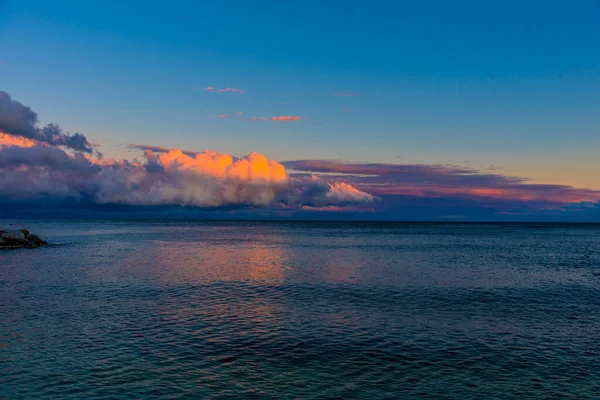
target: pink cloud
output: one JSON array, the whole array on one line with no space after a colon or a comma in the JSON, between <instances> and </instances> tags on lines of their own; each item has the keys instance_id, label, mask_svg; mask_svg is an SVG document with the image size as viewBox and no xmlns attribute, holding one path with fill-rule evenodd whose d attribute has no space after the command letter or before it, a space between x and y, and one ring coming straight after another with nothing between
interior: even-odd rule
<instances>
[{"instance_id":1,"label":"pink cloud","mask_svg":"<svg viewBox=\"0 0 600 400\"><path fill-rule=\"evenodd\" d=\"M218 117L216 118L223 119L230 118L233 116L230 114L221 114L216 116Z\"/></svg>"},{"instance_id":2,"label":"pink cloud","mask_svg":"<svg viewBox=\"0 0 600 400\"><path fill-rule=\"evenodd\" d=\"M353 97L357 96L357 94L349 92L336 92L338 93L333 94L338 97Z\"/></svg>"},{"instance_id":3,"label":"pink cloud","mask_svg":"<svg viewBox=\"0 0 600 400\"><path fill-rule=\"evenodd\" d=\"M307 119L305 118L307 117L295 116L287 116L283 115L285 116L259 117L252 117L248 119L251 121L265 121L284 122L295 122L303 120Z\"/></svg>"},{"instance_id":4,"label":"pink cloud","mask_svg":"<svg viewBox=\"0 0 600 400\"><path fill-rule=\"evenodd\" d=\"M243 114L244 113L240 111L235 113L238 114L236 115L242 116Z\"/></svg>"},{"instance_id":5,"label":"pink cloud","mask_svg":"<svg viewBox=\"0 0 600 400\"><path fill-rule=\"evenodd\" d=\"M272 121L277 121L286 122L299 121L305 119L305 117L295 116L274 116L270 119L272 119Z\"/></svg>"},{"instance_id":6,"label":"pink cloud","mask_svg":"<svg viewBox=\"0 0 600 400\"><path fill-rule=\"evenodd\" d=\"M349 112L352 110L349 108L345 108L344 107L343 112Z\"/></svg>"}]
</instances>

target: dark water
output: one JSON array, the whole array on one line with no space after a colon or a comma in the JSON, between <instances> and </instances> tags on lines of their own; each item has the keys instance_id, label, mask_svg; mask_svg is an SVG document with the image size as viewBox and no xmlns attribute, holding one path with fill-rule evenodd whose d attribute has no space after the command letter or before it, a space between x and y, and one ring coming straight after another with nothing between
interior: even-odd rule
<instances>
[{"instance_id":1,"label":"dark water","mask_svg":"<svg viewBox=\"0 0 600 400\"><path fill-rule=\"evenodd\" d=\"M600 226L404 224L134 222L102 222L0 221L0 226L23 225L55 244L46 248L0 252L0 398L196 398L207 399L460 398L600 398Z\"/></svg>"}]
</instances>

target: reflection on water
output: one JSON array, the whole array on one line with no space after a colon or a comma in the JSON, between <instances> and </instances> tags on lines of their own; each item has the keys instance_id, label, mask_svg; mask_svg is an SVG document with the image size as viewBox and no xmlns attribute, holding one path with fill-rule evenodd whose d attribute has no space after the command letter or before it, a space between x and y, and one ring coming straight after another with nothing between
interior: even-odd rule
<instances>
[{"instance_id":1,"label":"reflection on water","mask_svg":"<svg viewBox=\"0 0 600 400\"><path fill-rule=\"evenodd\" d=\"M284 270L289 263L286 249L280 246L268 244L265 239L259 239L259 243L225 243L187 242L175 243L159 240L153 241L143 253L134 252L119 263L117 270L125 271L149 278L155 278L164 283L175 284L191 284L209 281L248 281L267 282L274 284L284 282ZM271 238L271 240L283 241L281 237Z\"/></svg>"},{"instance_id":2,"label":"reflection on water","mask_svg":"<svg viewBox=\"0 0 600 400\"><path fill-rule=\"evenodd\" d=\"M138 222L67 222L29 221L24 225L61 246L0 253L0 398L139 398L158 397L203 398L491 398L557 397L570 392L580 398L593 398L600 390L598 371L600 322L600 227L475 225Z\"/></svg>"}]
</instances>

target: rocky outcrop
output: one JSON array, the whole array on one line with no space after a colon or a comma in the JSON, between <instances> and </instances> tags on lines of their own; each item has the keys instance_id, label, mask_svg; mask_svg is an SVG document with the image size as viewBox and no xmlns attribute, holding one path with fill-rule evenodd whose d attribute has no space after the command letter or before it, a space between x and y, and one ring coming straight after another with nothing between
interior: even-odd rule
<instances>
[{"instance_id":1,"label":"rocky outcrop","mask_svg":"<svg viewBox=\"0 0 600 400\"><path fill-rule=\"evenodd\" d=\"M48 243L39 238L39 236L32 234L26 229L14 230L8 230L0 228L0 249L34 248L45 245Z\"/></svg>"}]
</instances>

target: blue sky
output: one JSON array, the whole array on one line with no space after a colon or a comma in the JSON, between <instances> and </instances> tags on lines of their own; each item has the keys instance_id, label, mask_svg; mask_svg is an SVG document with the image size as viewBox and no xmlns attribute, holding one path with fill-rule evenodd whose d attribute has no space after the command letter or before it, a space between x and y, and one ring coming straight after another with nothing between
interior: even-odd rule
<instances>
[{"instance_id":1,"label":"blue sky","mask_svg":"<svg viewBox=\"0 0 600 400\"><path fill-rule=\"evenodd\" d=\"M126 142L196 150L209 149L241 156L255 150L276 160L327 159L383 163L462 163L500 166L507 174L530 177L538 183L564 184L600 190L600 111L600 4L596 1L415 2L303 1L128 2L34 1L0 1L0 88L36 111L43 123L56 122L71 132L81 132L100 145L106 156L129 157ZM296 122L252 121L215 116L240 112L246 117L299 116L306 118ZM204 90L207 86L241 88L243 93L217 93ZM357 94L353 96L334 96L338 92Z\"/></svg>"}]
</instances>

